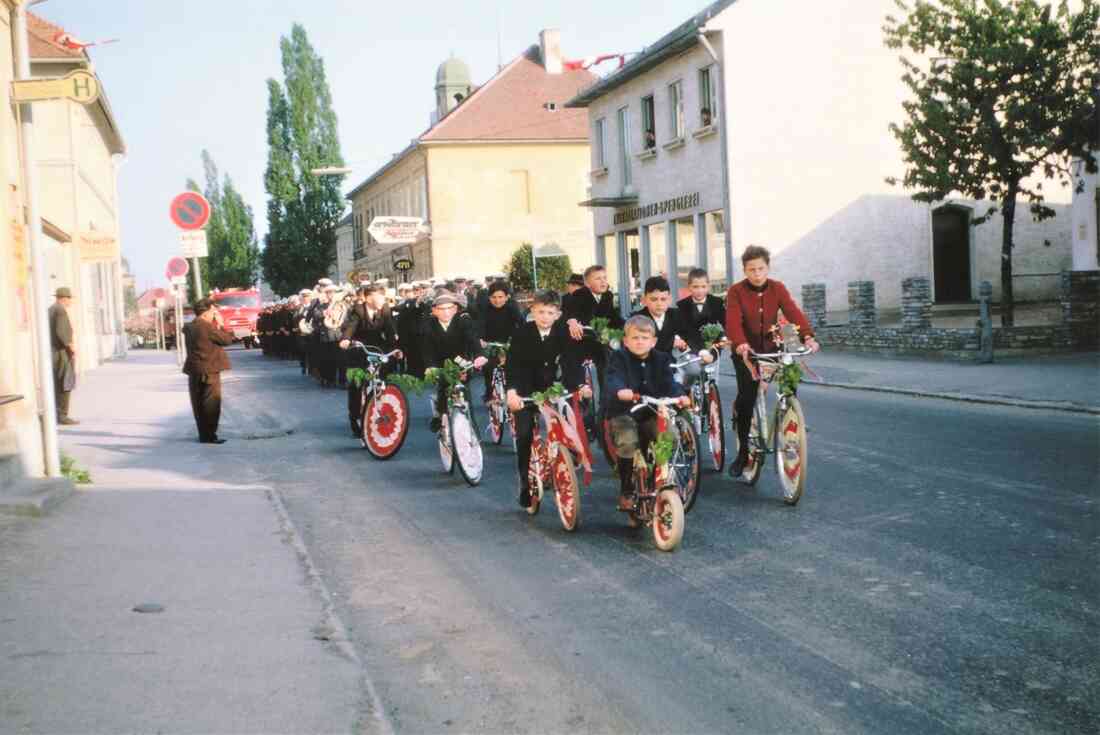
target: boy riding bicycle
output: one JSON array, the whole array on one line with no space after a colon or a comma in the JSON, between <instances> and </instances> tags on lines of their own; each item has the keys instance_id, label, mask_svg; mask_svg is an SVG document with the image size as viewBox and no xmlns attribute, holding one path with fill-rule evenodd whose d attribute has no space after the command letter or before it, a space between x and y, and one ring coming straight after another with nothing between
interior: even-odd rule
<instances>
[{"instance_id":1,"label":"boy riding bicycle","mask_svg":"<svg viewBox=\"0 0 1100 735\"><path fill-rule=\"evenodd\" d=\"M488 361L482 354L476 326L468 315L458 315L460 303L458 297L445 292L436 297L431 309L432 317L426 326L423 344L423 354L426 367L442 367L447 359L461 358L468 361L472 360L474 368L479 369ZM437 389L430 426L432 432L438 432L441 425L441 416L446 413L448 386L440 379Z\"/></svg>"},{"instance_id":2,"label":"boy riding bicycle","mask_svg":"<svg viewBox=\"0 0 1100 735\"><path fill-rule=\"evenodd\" d=\"M590 326L594 318L606 318L611 328L623 327L623 319L614 304L614 299L610 289L605 266L594 265L587 268L584 273L585 285L569 295L564 304L564 316L571 338L563 358L571 373L581 374L581 366L585 359L591 358L595 362L600 383L604 382L606 367L605 349L595 337L586 336L583 327Z\"/></svg>"},{"instance_id":3,"label":"boy riding bicycle","mask_svg":"<svg viewBox=\"0 0 1100 735\"><path fill-rule=\"evenodd\" d=\"M780 310L789 321L798 325L800 336L806 346L815 351L820 349L808 320L781 282L768 278L770 263L770 252L765 248L753 245L746 248L741 258L746 278L730 287L726 297L726 335L735 348L731 355L736 373L738 392L734 405L739 445L737 458L730 467L730 475L735 478L741 475L748 460L748 440L759 381L754 378L748 363L750 351L765 353L773 351L774 345L769 344L768 332L777 322Z\"/></svg>"},{"instance_id":4,"label":"boy riding bicycle","mask_svg":"<svg viewBox=\"0 0 1100 735\"><path fill-rule=\"evenodd\" d=\"M630 511L633 507L633 470L635 452L646 450L656 436L657 415L650 411L641 413L637 421L630 411L636 394L659 398L680 397L684 406L689 401L681 384L676 381L672 367L672 356L656 349L658 329L654 321L648 316L636 315L625 321L623 347L611 353L607 368L606 387L608 398L606 408L618 457L618 471L620 482L619 511Z\"/></svg>"},{"instance_id":5,"label":"boy riding bicycle","mask_svg":"<svg viewBox=\"0 0 1100 735\"><path fill-rule=\"evenodd\" d=\"M699 352L703 364L711 364L716 358L716 353L710 350L703 350L703 339L699 331L689 319L678 308L670 308L672 302L669 282L662 276L654 276L647 279L644 286L643 307L631 316L646 316L652 319L657 328L655 350L670 354L675 350L682 352ZM683 369L688 388L700 373L702 368L697 362Z\"/></svg>"},{"instance_id":6,"label":"boy riding bicycle","mask_svg":"<svg viewBox=\"0 0 1100 735\"><path fill-rule=\"evenodd\" d=\"M561 356L569 340L564 325L557 323L560 314L558 293L545 289L536 293L531 304L532 320L519 327L512 337L512 346L505 366L507 406L514 414L518 469L520 481L519 504L525 508L531 505L529 478L529 467L535 422L538 418L538 407L524 404L523 400L536 392L548 390L556 381ZM572 386L579 381L573 376L566 376L565 382Z\"/></svg>"}]
</instances>

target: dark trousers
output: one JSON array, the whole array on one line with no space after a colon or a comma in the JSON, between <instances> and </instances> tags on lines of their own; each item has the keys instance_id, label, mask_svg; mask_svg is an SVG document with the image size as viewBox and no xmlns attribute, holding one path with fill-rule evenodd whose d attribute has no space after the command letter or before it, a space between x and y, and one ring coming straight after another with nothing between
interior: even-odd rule
<instances>
[{"instance_id":1,"label":"dark trousers","mask_svg":"<svg viewBox=\"0 0 1100 735\"><path fill-rule=\"evenodd\" d=\"M69 414L71 391L65 391L60 383L55 381L55 389L56 411L58 420L68 419Z\"/></svg>"},{"instance_id":2,"label":"dark trousers","mask_svg":"<svg viewBox=\"0 0 1100 735\"><path fill-rule=\"evenodd\" d=\"M619 415L610 420L612 439L618 458L618 467L621 495L633 495L633 481L634 455L647 451L651 442L657 437L657 414L648 408L633 414L629 413Z\"/></svg>"},{"instance_id":3,"label":"dark trousers","mask_svg":"<svg viewBox=\"0 0 1100 735\"><path fill-rule=\"evenodd\" d=\"M216 438L220 418L221 400L221 384L220 373L211 373L206 375L189 375L189 391L192 408L200 440L211 440Z\"/></svg>"},{"instance_id":4,"label":"dark trousers","mask_svg":"<svg viewBox=\"0 0 1100 735\"><path fill-rule=\"evenodd\" d=\"M748 449L748 439L759 386L759 382L753 379L752 374L739 355L734 354L733 358L738 388L737 396L734 403L734 407L736 418L736 425L741 457L746 457Z\"/></svg>"},{"instance_id":5,"label":"dark trousers","mask_svg":"<svg viewBox=\"0 0 1100 735\"><path fill-rule=\"evenodd\" d=\"M498 357L490 358L481 371L483 378L484 385L483 402L488 403L491 397L493 374L495 369L499 366L500 362Z\"/></svg>"},{"instance_id":6,"label":"dark trousers","mask_svg":"<svg viewBox=\"0 0 1100 735\"><path fill-rule=\"evenodd\" d=\"M525 406L522 410L514 414L515 422L517 457L517 464L521 489L529 489L529 467L535 422L539 420L537 407L532 406Z\"/></svg>"}]
</instances>

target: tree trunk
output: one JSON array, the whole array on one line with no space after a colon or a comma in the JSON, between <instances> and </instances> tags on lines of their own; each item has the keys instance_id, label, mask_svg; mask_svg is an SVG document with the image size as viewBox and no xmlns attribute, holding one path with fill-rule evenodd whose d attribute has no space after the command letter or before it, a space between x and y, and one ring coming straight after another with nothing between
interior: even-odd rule
<instances>
[{"instance_id":1,"label":"tree trunk","mask_svg":"<svg viewBox=\"0 0 1100 735\"><path fill-rule=\"evenodd\" d=\"M1009 186L1002 208L1003 222L1001 261L1001 322L1003 327L1014 327L1014 302L1012 260L1014 218L1016 205L1017 186L1013 184Z\"/></svg>"}]
</instances>

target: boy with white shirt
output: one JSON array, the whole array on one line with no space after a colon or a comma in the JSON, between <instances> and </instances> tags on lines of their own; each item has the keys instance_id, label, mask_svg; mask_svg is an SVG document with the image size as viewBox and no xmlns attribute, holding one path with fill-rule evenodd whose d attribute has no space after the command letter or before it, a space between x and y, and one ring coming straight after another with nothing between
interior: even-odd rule
<instances>
[{"instance_id":1,"label":"boy with white shirt","mask_svg":"<svg viewBox=\"0 0 1100 735\"><path fill-rule=\"evenodd\" d=\"M671 294L669 282L661 275L648 278L645 284L642 308L631 316L648 316L657 326L655 350L672 355L674 349L680 352L698 352L703 350L703 340L700 332L689 318L677 308L671 308ZM699 374L701 369L697 363L684 368L685 383L689 386ZM711 350L706 350L702 353L702 362L707 365L715 360L716 354Z\"/></svg>"}]
</instances>

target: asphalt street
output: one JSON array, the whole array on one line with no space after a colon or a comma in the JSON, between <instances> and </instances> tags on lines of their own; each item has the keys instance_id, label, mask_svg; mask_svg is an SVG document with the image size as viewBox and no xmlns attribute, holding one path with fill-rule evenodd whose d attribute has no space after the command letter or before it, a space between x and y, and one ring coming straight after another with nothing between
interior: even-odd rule
<instances>
[{"instance_id":1,"label":"asphalt street","mask_svg":"<svg viewBox=\"0 0 1100 735\"><path fill-rule=\"evenodd\" d=\"M1099 419L1091 416L804 386L801 393L809 427L809 477L806 494L797 509L783 505L772 465L753 489L708 472L679 550L665 554L614 510L612 475L598 457L595 481L583 494L581 529L571 535L562 530L551 500L532 518L515 505L516 473L511 445L485 446L485 481L476 489L443 472L427 421L426 397L413 398L414 418L407 442L395 460L375 462L348 433L343 391L321 390L292 363L234 350L234 374L225 391L228 404L291 416L298 429L292 436L227 444L243 482L270 485L280 493L348 627L391 724L397 732L1077 733L1100 730L1100 594ZM733 398L728 378L722 395Z\"/></svg>"}]
</instances>

